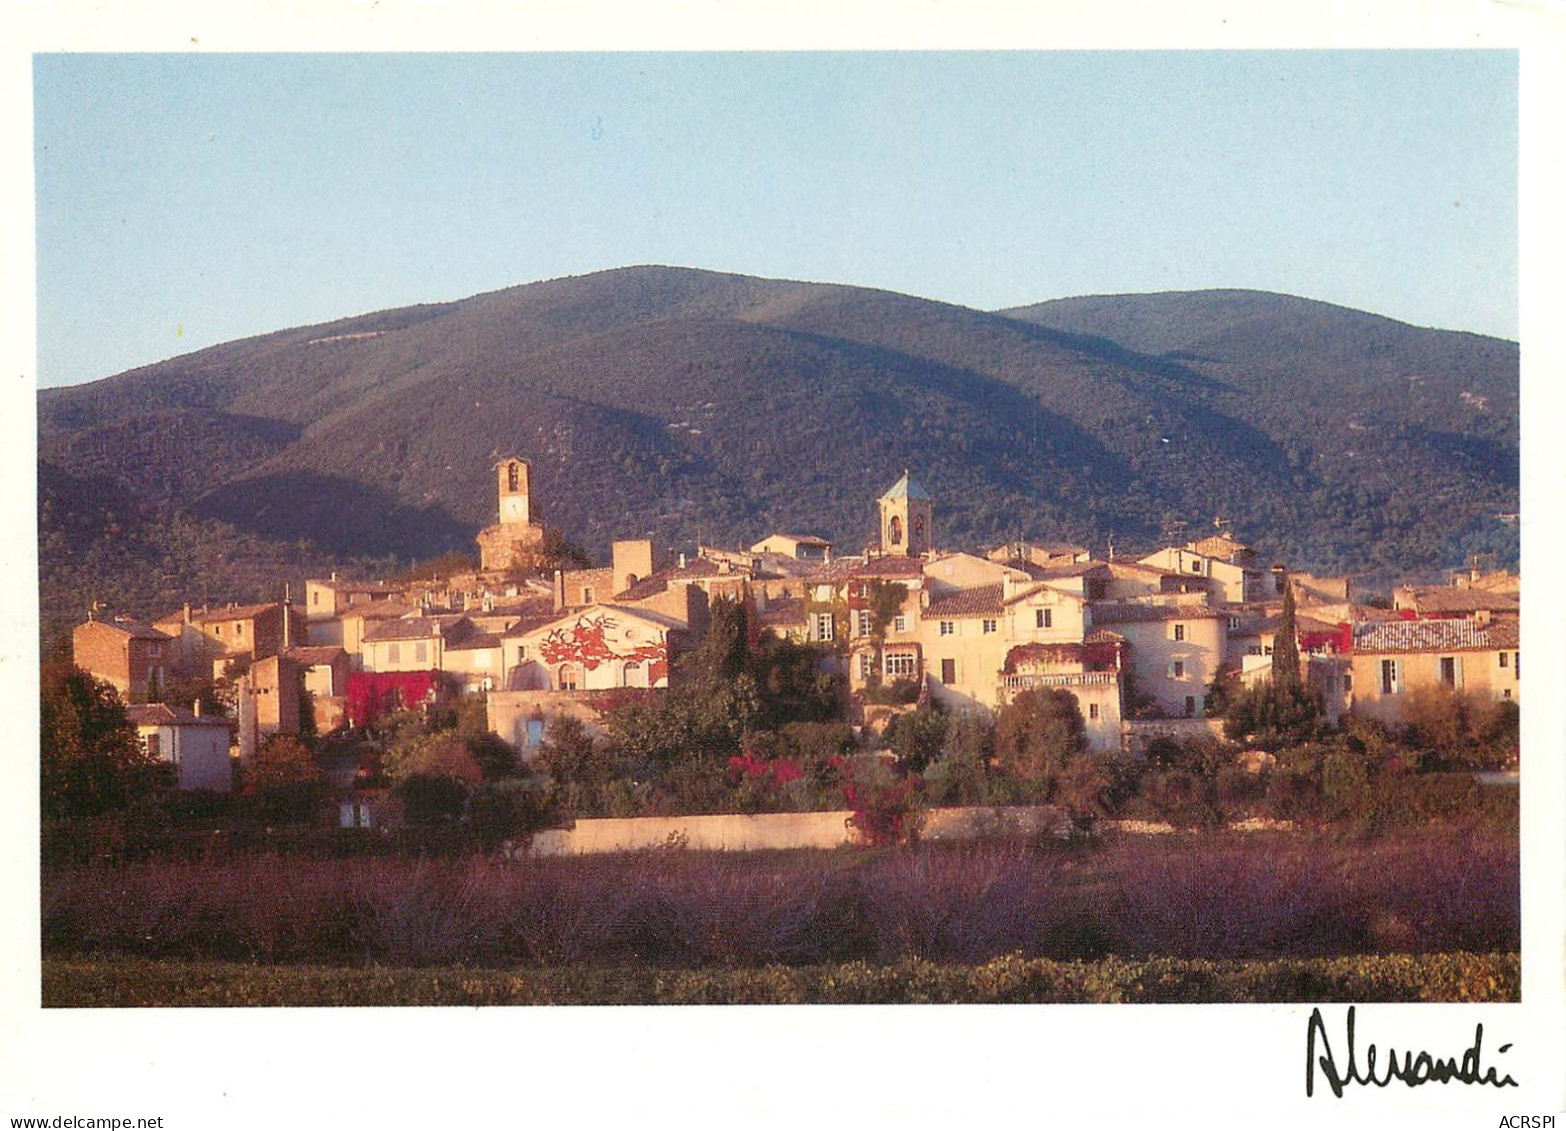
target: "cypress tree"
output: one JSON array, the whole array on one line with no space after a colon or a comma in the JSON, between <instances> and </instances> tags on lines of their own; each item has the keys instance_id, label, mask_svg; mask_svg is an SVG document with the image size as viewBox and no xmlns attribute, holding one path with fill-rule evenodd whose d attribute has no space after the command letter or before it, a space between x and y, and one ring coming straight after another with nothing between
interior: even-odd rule
<instances>
[{"instance_id":1,"label":"cypress tree","mask_svg":"<svg viewBox=\"0 0 1566 1131\"><path fill-rule=\"evenodd\" d=\"M1276 633L1272 656L1271 677L1273 685L1280 689L1287 688L1294 689L1300 686L1300 663L1297 639L1295 603L1292 584L1286 572L1283 577L1283 598L1279 624Z\"/></svg>"}]
</instances>

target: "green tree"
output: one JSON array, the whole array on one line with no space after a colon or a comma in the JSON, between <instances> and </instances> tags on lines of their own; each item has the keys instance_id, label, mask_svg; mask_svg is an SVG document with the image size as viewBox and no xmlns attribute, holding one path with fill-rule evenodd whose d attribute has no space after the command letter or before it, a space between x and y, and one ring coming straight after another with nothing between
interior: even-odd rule
<instances>
[{"instance_id":1,"label":"green tree","mask_svg":"<svg viewBox=\"0 0 1566 1131\"><path fill-rule=\"evenodd\" d=\"M1271 677L1273 685L1279 688L1297 688L1301 682L1294 593L1292 583L1286 572L1283 579L1282 607L1271 659Z\"/></svg>"},{"instance_id":2,"label":"green tree","mask_svg":"<svg viewBox=\"0 0 1566 1131\"><path fill-rule=\"evenodd\" d=\"M998 764L1022 780L1038 784L1047 796L1070 760L1086 749L1085 725L1075 697L1063 689L1035 689L1020 693L1000 713L997 723L996 751Z\"/></svg>"},{"instance_id":3,"label":"green tree","mask_svg":"<svg viewBox=\"0 0 1566 1131\"><path fill-rule=\"evenodd\" d=\"M93 816L123 807L167 784L168 766L146 750L129 719L123 702L114 687L71 665L49 664L41 670L40 788L43 815L53 818Z\"/></svg>"},{"instance_id":4,"label":"green tree","mask_svg":"<svg viewBox=\"0 0 1566 1131\"><path fill-rule=\"evenodd\" d=\"M896 755L899 767L907 772L921 773L939 757L947 732L947 718L936 711L928 708L895 715L890 721L886 733L887 743Z\"/></svg>"}]
</instances>

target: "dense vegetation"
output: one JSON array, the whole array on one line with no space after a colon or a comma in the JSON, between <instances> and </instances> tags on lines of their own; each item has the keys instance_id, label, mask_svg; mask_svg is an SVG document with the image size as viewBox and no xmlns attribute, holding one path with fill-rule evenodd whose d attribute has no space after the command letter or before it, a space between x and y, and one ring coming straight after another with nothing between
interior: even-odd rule
<instances>
[{"instance_id":1,"label":"dense vegetation","mask_svg":"<svg viewBox=\"0 0 1566 1131\"><path fill-rule=\"evenodd\" d=\"M1256 961L1170 959L1070 961L1005 956L972 967L911 959L889 964L854 962L802 967L716 968L692 971L643 966L489 970L464 966L356 969L163 960L44 959L43 1002L46 1007L631 1005L938 1004L1377 1002L1447 1002L1518 1001L1521 966L1515 954L1479 955L1461 953Z\"/></svg>"},{"instance_id":2,"label":"dense vegetation","mask_svg":"<svg viewBox=\"0 0 1566 1131\"><path fill-rule=\"evenodd\" d=\"M893 849L722 854L667 850L616 856L528 860L363 858L315 860L248 854L229 859L45 868L41 933L45 954L316 963L511 967L652 966L668 969L922 960L976 965L1006 955L1062 960L1171 958L1237 960L1398 953L1510 952L1518 946L1518 851L1515 837L1480 826L1445 826L1378 838L1254 834L1109 838L1084 847L998 843Z\"/></svg>"},{"instance_id":3,"label":"dense vegetation","mask_svg":"<svg viewBox=\"0 0 1566 1131\"><path fill-rule=\"evenodd\" d=\"M748 543L770 529L812 530L856 551L872 533L872 499L908 466L937 494L940 541L960 547L1025 535L1149 549L1170 517L1199 528L1220 512L1266 553L1301 568L1399 574L1458 566L1473 551L1515 563L1518 496L1516 344L1414 327L1305 300L1232 292L1079 300L1000 316L882 292L641 267L508 290L443 305L392 311L230 343L80 387L39 395L42 567L46 618L78 610L89 595L141 609L176 592L240 598L308 570L470 551L473 534L494 517L490 466L511 451L533 461L535 502L551 522L600 557L613 537L651 536L661 552L694 541Z\"/></svg>"}]
</instances>

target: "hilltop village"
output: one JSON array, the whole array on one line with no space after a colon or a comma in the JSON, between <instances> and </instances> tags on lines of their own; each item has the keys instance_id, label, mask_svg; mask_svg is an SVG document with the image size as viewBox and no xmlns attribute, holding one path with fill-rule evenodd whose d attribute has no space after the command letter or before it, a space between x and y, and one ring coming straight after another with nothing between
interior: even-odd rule
<instances>
[{"instance_id":1,"label":"hilltop village","mask_svg":"<svg viewBox=\"0 0 1566 1131\"><path fill-rule=\"evenodd\" d=\"M941 547L938 500L906 471L877 500L878 544L851 555L810 534L774 533L743 549L700 545L697 555L657 562L649 540L616 541L608 566L530 574L546 535L532 513L529 463L512 457L495 465L498 522L479 533L477 571L400 585L330 576L306 581L301 601L177 609L149 624L98 612L73 630L73 663L117 689L148 752L176 765L181 788L229 790L233 758L243 768L271 736L365 727L391 712L465 697L482 702L487 729L530 761L562 717L593 733L608 705L678 686L681 655L699 646L720 599L745 609L749 633L809 645L841 690L843 718L874 734L900 713L933 706L948 716L997 712L1028 690L1065 691L1076 700L1087 751L1137 754L1152 737L1211 729L1212 695L1268 679L1281 626L1292 619L1303 684L1318 691L1329 722L1353 715L1397 725L1408 698L1424 688L1448 688L1489 701L1517 701L1520 687L1518 578L1509 574L1462 573L1445 586L1398 588L1388 607L1358 603L1350 579L1295 574L1264 560L1224 529L1138 557L1095 558L1085 546L1015 542L975 553ZM160 703L162 688L190 679L223 679L233 690L225 710ZM357 805L344 805L344 823L369 820Z\"/></svg>"}]
</instances>

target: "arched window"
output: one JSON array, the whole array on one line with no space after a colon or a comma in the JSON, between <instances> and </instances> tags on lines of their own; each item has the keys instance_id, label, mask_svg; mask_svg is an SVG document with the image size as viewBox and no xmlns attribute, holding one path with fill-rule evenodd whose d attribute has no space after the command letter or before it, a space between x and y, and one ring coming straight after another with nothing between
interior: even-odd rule
<instances>
[{"instance_id":1,"label":"arched window","mask_svg":"<svg viewBox=\"0 0 1566 1131\"><path fill-rule=\"evenodd\" d=\"M890 520L888 527L889 537L890 544L894 546L902 544L902 522L900 517L894 515Z\"/></svg>"},{"instance_id":2,"label":"arched window","mask_svg":"<svg viewBox=\"0 0 1566 1131\"><path fill-rule=\"evenodd\" d=\"M579 683L579 670L576 664L562 664L558 671L558 690L577 690Z\"/></svg>"},{"instance_id":3,"label":"arched window","mask_svg":"<svg viewBox=\"0 0 1566 1131\"><path fill-rule=\"evenodd\" d=\"M510 492L517 492L520 488L520 466L515 462L508 463L507 474L507 487Z\"/></svg>"},{"instance_id":4,"label":"arched window","mask_svg":"<svg viewBox=\"0 0 1566 1131\"><path fill-rule=\"evenodd\" d=\"M913 520L913 527L912 544L916 546L922 546L925 535L925 523L922 516L916 516Z\"/></svg>"},{"instance_id":5,"label":"arched window","mask_svg":"<svg viewBox=\"0 0 1566 1131\"><path fill-rule=\"evenodd\" d=\"M648 687L646 668L638 661L629 661L624 664L622 672L622 685L626 687Z\"/></svg>"}]
</instances>

